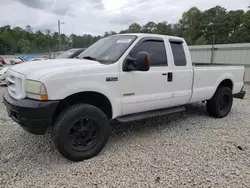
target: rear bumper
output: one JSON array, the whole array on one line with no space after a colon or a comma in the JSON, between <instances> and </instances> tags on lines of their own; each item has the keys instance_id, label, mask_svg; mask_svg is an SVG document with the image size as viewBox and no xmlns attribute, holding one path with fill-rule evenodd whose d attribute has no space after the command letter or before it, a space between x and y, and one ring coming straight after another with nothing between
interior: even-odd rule
<instances>
[{"instance_id":1,"label":"rear bumper","mask_svg":"<svg viewBox=\"0 0 250 188\"><path fill-rule=\"evenodd\" d=\"M243 99L244 99L245 95L246 95L246 91L241 90L239 93L233 95L234 98Z\"/></svg>"},{"instance_id":2,"label":"rear bumper","mask_svg":"<svg viewBox=\"0 0 250 188\"><path fill-rule=\"evenodd\" d=\"M5 90L3 95L4 103L7 109L8 113L9 116L16 122L25 130L30 133L35 134L41 135L45 134L47 129L52 123L52 118L55 110L58 105L59 101L40 101L29 99L16 100L9 95L7 90Z\"/></svg>"}]
</instances>

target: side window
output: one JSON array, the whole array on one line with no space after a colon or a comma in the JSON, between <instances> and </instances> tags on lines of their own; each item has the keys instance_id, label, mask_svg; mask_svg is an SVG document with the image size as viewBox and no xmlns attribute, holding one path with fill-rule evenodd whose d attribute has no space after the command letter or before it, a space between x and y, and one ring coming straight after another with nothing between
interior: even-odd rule
<instances>
[{"instance_id":1,"label":"side window","mask_svg":"<svg viewBox=\"0 0 250 188\"><path fill-rule=\"evenodd\" d=\"M175 66L186 66L187 62L186 63L186 58L184 49L182 43L178 42L170 42L173 54L174 60L174 61Z\"/></svg>"},{"instance_id":2,"label":"side window","mask_svg":"<svg viewBox=\"0 0 250 188\"><path fill-rule=\"evenodd\" d=\"M152 41L145 41L140 44L134 49L130 55L131 57L136 58L136 55L140 52L144 51L148 53L150 57L151 66L167 66L167 60L165 48L164 43L163 41L154 41L150 40Z\"/></svg>"}]
</instances>

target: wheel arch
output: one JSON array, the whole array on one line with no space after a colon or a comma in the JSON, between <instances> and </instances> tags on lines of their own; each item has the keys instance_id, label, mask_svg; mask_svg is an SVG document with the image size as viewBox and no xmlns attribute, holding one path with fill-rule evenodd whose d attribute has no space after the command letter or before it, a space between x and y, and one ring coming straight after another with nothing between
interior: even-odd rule
<instances>
[{"instance_id":1,"label":"wheel arch","mask_svg":"<svg viewBox=\"0 0 250 188\"><path fill-rule=\"evenodd\" d=\"M81 91L79 92L73 93L65 97L64 99L60 100L60 102L53 115L53 119L57 119L55 118L64 110L70 106L75 105L73 104L83 103L90 104L97 107L103 111L109 119L112 119L114 111L112 110L114 109L112 104L110 98L100 92L94 91Z\"/></svg>"},{"instance_id":2,"label":"wheel arch","mask_svg":"<svg viewBox=\"0 0 250 188\"><path fill-rule=\"evenodd\" d=\"M233 81L230 79L225 79L221 81L217 88L218 90L218 88L224 86L222 87L227 87L231 89L233 92Z\"/></svg>"},{"instance_id":3,"label":"wheel arch","mask_svg":"<svg viewBox=\"0 0 250 188\"><path fill-rule=\"evenodd\" d=\"M232 91L233 93L234 87L234 79L232 75L230 74L225 74L221 76L218 80L216 84L216 86L214 90L213 94L214 96L215 92L219 89L218 88L223 86L226 87L230 88Z\"/></svg>"}]
</instances>

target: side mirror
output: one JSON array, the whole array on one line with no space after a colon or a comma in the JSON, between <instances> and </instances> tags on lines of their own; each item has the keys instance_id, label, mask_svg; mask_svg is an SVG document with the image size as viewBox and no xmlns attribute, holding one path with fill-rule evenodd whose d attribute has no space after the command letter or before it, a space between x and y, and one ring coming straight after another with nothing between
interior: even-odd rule
<instances>
[{"instance_id":1,"label":"side mirror","mask_svg":"<svg viewBox=\"0 0 250 188\"><path fill-rule=\"evenodd\" d=\"M136 57L137 58L134 58L130 57L130 56L126 58L123 64L123 71L127 72L134 71L148 71L150 67L150 58L147 52L139 52Z\"/></svg>"},{"instance_id":2,"label":"side mirror","mask_svg":"<svg viewBox=\"0 0 250 188\"><path fill-rule=\"evenodd\" d=\"M135 66L136 70L141 71L148 71L150 68L150 57L148 53L146 52L139 52L136 57Z\"/></svg>"}]
</instances>

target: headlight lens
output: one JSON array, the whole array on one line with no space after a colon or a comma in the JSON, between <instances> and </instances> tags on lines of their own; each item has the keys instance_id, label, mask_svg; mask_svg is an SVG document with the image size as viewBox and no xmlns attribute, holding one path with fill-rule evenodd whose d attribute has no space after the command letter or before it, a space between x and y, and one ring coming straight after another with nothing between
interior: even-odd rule
<instances>
[{"instance_id":1,"label":"headlight lens","mask_svg":"<svg viewBox=\"0 0 250 188\"><path fill-rule=\"evenodd\" d=\"M46 88L43 83L39 82L40 81L27 80L26 83L26 96L29 98L40 100L48 100L48 97Z\"/></svg>"}]
</instances>

